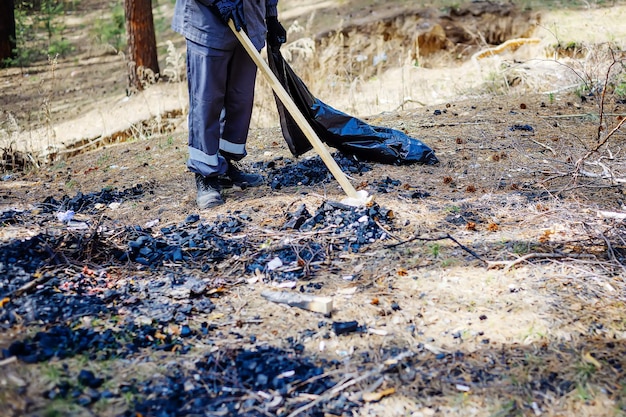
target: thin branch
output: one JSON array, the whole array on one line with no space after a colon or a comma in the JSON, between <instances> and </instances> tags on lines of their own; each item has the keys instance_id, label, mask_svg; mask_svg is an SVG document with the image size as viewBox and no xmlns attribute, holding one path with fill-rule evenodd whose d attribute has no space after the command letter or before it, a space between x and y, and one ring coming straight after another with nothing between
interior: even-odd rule
<instances>
[{"instance_id":1,"label":"thin branch","mask_svg":"<svg viewBox=\"0 0 626 417\"><path fill-rule=\"evenodd\" d=\"M501 267L506 271L517 265L527 261L531 259L556 259L571 258L575 258L594 257L590 255L562 254L560 253L530 253L511 261L487 261L488 269L493 269Z\"/></svg>"},{"instance_id":2,"label":"thin branch","mask_svg":"<svg viewBox=\"0 0 626 417\"><path fill-rule=\"evenodd\" d=\"M600 118L598 125L597 142L601 142L601 137L603 128L604 114L604 108L607 88L610 76L612 69L617 62L613 50L609 48L610 53L613 60L609 66L606 73L600 101L599 120ZM606 141L610 135L604 140Z\"/></svg>"},{"instance_id":3,"label":"thin branch","mask_svg":"<svg viewBox=\"0 0 626 417\"><path fill-rule=\"evenodd\" d=\"M557 154L557 152L551 147L547 145L535 140L531 138L530 140L540 146L546 149L551 151L554 156L558 155Z\"/></svg>"},{"instance_id":4,"label":"thin branch","mask_svg":"<svg viewBox=\"0 0 626 417\"><path fill-rule=\"evenodd\" d=\"M0 361L0 367L8 365L12 363L17 362L17 357L15 356L11 356L5 359L1 360Z\"/></svg>"},{"instance_id":5,"label":"thin branch","mask_svg":"<svg viewBox=\"0 0 626 417\"><path fill-rule=\"evenodd\" d=\"M421 237L418 235L412 237L407 240L392 244L386 245L385 244L385 248L392 248L416 241L424 241L431 242L449 239L452 241L462 249L471 255L478 260L482 262L487 265L488 261L485 260L475 252L469 248L459 242L459 241L449 234L439 237L431 238Z\"/></svg>"},{"instance_id":6,"label":"thin branch","mask_svg":"<svg viewBox=\"0 0 626 417\"><path fill-rule=\"evenodd\" d=\"M538 117L550 119L573 118L584 118L593 116L595 117L599 117L599 114L593 113L580 113L578 114L568 114L562 115L564 114L556 115L548 115L540 116ZM618 117L626 117L626 114L618 113L604 113L605 116Z\"/></svg>"},{"instance_id":7,"label":"thin branch","mask_svg":"<svg viewBox=\"0 0 626 417\"><path fill-rule=\"evenodd\" d=\"M400 238L396 236L384 227L378 220L374 219L374 221L380 229L384 231L387 235L398 241L402 241L401 240Z\"/></svg>"},{"instance_id":8,"label":"thin branch","mask_svg":"<svg viewBox=\"0 0 626 417\"><path fill-rule=\"evenodd\" d=\"M626 121L626 116L619 121L619 122L605 137L602 141L601 141L593 148L587 152L587 154L577 161L577 165L581 164L585 160L591 155L599 150L603 146L607 143L610 138L619 130Z\"/></svg>"},{"instance_id":9,"label":"thin branch","mask_svg":"<svg viewBox=\"0 0 626 417\"><path fill-rule=\"evenodd\" d=\"M404 106L408 103L414 103L424 107L426 106L426 104L418 100L410 99L405 99L403 102L394 109L394 112L396 112L400 110L404 110Z\"/></svg>"}]
</instances>

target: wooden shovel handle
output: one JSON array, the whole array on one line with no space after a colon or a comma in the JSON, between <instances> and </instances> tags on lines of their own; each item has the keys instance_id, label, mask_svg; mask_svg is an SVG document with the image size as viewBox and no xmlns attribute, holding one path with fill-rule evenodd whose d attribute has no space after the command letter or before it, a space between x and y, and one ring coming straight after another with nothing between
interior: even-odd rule
<instances>
[{"instance_id":1,"label":"wooden shovel handle","mask_svg":"<svg viewBox=\"0 0 626 417\"><path fill-rule=\"evenodd\" d=\"M349 198L360 199L358 194L343 171L340 168L318 136L280 82L263 59L247 35L243 30L237 31L232 20L229 20L229 26L257 66L269 82L272 89L276 94L310 142L313 147Z\"/></svg>"}]
</instances>

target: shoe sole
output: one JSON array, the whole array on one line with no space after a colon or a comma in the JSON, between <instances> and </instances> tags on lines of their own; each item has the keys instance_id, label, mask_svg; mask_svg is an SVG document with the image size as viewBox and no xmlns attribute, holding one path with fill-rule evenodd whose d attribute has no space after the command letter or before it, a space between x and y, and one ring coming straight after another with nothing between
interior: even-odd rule
<instances>
[{"instance_id":1,"label":"shoe sole","mask_svg":"<svg viewBox=\"0 0 626 417\"><path fill-rule=\"evenodd\" d=\"M250 187L255 187L260 186L264 184L264 180L260 180L260 181L255 183L241 182L234 182L232 179L220 177L218 181L219 181L219 185L223 188L227 189L228 188L232 188L235 186L244 189Z\"/></svg>"},{"instance_id":2,"label":"shoe sole","mask_svg":"<svg viewBox=\"0 0 626 417\"><path fill-rule=\"evenodd\" d=\"M197 199L196 201L198 208L202 210L211 208L224 204L224 200L221 198L217 199L212 199L208 201L203 202Z\"/></svg>"}]
</instances>

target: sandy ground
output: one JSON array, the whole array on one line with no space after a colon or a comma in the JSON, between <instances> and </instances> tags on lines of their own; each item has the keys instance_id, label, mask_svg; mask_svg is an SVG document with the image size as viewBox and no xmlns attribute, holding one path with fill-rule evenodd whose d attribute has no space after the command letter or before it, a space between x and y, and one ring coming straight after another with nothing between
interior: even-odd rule
<instances>
[{"instance_id":1,"label":"sandy ground","mask_svg":"<svg viewBox=\"0 0 626 417\"><path fill-rule=\"evenodd\" d=\"M598 9L544 12L541 25L533 34L540 42L488 58L438 67L434 56L427 67L400 66L359 84L351 93L328 96L332 105L364 117L368 123L402 130L432 146L441 162L435 166L390 166L373 163L373 170L350 180L373 195L377 204L395 212L390 238L353 253L338 253L305 284L321 284L315 295L333 297L333 317L267 302L259 295L277 284L266 277L246 273L236 259L217 264L213 276L194 270L193 275L216 283L210 298L217 306L213 314L199 312L188 320L192 329L207 321L225 330L196 344L190 357L161 354L149 365L141 355L127 362L90 363L91 368L108 377L112 386L167 375L173 365L186 366L210 350L246 348L265 344L290 349L295 340L313 360L338 360L353 385L343 389L359 403L355 416L491 416L495 415L624 416L625 357L624 280L624 181L626 169L618 154L625 135L621 129L577 170L575 163L597 145L598 105L594 97L575 95L579 79L571 69L601 77L607 58L590 52L577 62L563 56L557 63L548 52L556 37L563 42L598 43L623 40L625 6ZM30 210L45 198L144 184L152 192L84 219L120 228L158 220L161 227L179 224L190 214L197 213L208 223L241 211L251 218L246 238L258 244L279 244L286 238L303 239L298 233L288 234L280 229L288 213L303 203L313 212L325 201L344 197L336 182L277 190L264 186L255 189L226 191L226 205L202 213L196 209L193 180L186 170L185 83L162 83L130 98L119 92L101 99L85 98L84 112L41 130L18 129L30 144L59 145L123 132L132 139L103 146L30 172L14 174L0 184L2 209ZM2 365L0 400L13 415L35 415L45 410L67 412L66 405L44 400L41 393L50 382L41 378L43 364L30 366L17 362ZM245 164L290 157L278 128L256 115ZM0 228L2 242L39 234L43 228L36 220ZM116 415L130 406L118 399L97 408L74 408L66 415ZM368 331L339 337L317 323L356 320ZM399 352L414 352L415 361L401 361L402 371L376 371L376 367ZM284 14L292 19L326 3L283 2ZM0 348L34 331L17 325L0 333ZM606 103L612 115L625 114L624 104L611 95ZM392 388L381 401L365 401L362 394ZM546 388L553 380L571 382L563 392ZM619 116L607 116L605 133L620 122ZM68 364L73 373L79 360L53 361L52 367ZM271 99L259 92L259 109L269 107ZM65 225L48 223L47 229L67 233ZM16 76L14 72L2 70L5 83ZM132 279L152 279L129 269ZM398 186L380 186L390 179L399 181ZM412 369L418 373L412 380L404 375ZM375 360L364 362L364 351ZM100 318L106 328L111 317Z\"/></svg>"}]
</instances>

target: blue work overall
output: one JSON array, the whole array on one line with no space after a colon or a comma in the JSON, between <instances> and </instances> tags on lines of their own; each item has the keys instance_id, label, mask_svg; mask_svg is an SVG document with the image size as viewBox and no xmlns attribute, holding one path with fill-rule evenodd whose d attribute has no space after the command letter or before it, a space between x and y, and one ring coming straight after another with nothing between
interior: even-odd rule
<instances>
[{"instance_id":1,"label":"blue work overall","mask_svg":"<svg viewBox=\"0 0 626 417\"><path fill-rule=\"evenodd\" d=\"M207 177L220 175L226 172L227 164L225 159L240 160L246 155L246 144L252 111L256 73L256 66L228 26L223 23L215 12L204 4L213 2L206 0L201 3L196 0L176 0L172 29L186 37L187 43L187 76L189 95L188 141L189 157L187 163L189 170ZM262 49L265 43L266 29L265 16L276 16L277 0L243 0L246 25L246 32L257 49Z\"/></svg>"}]
</instances>

